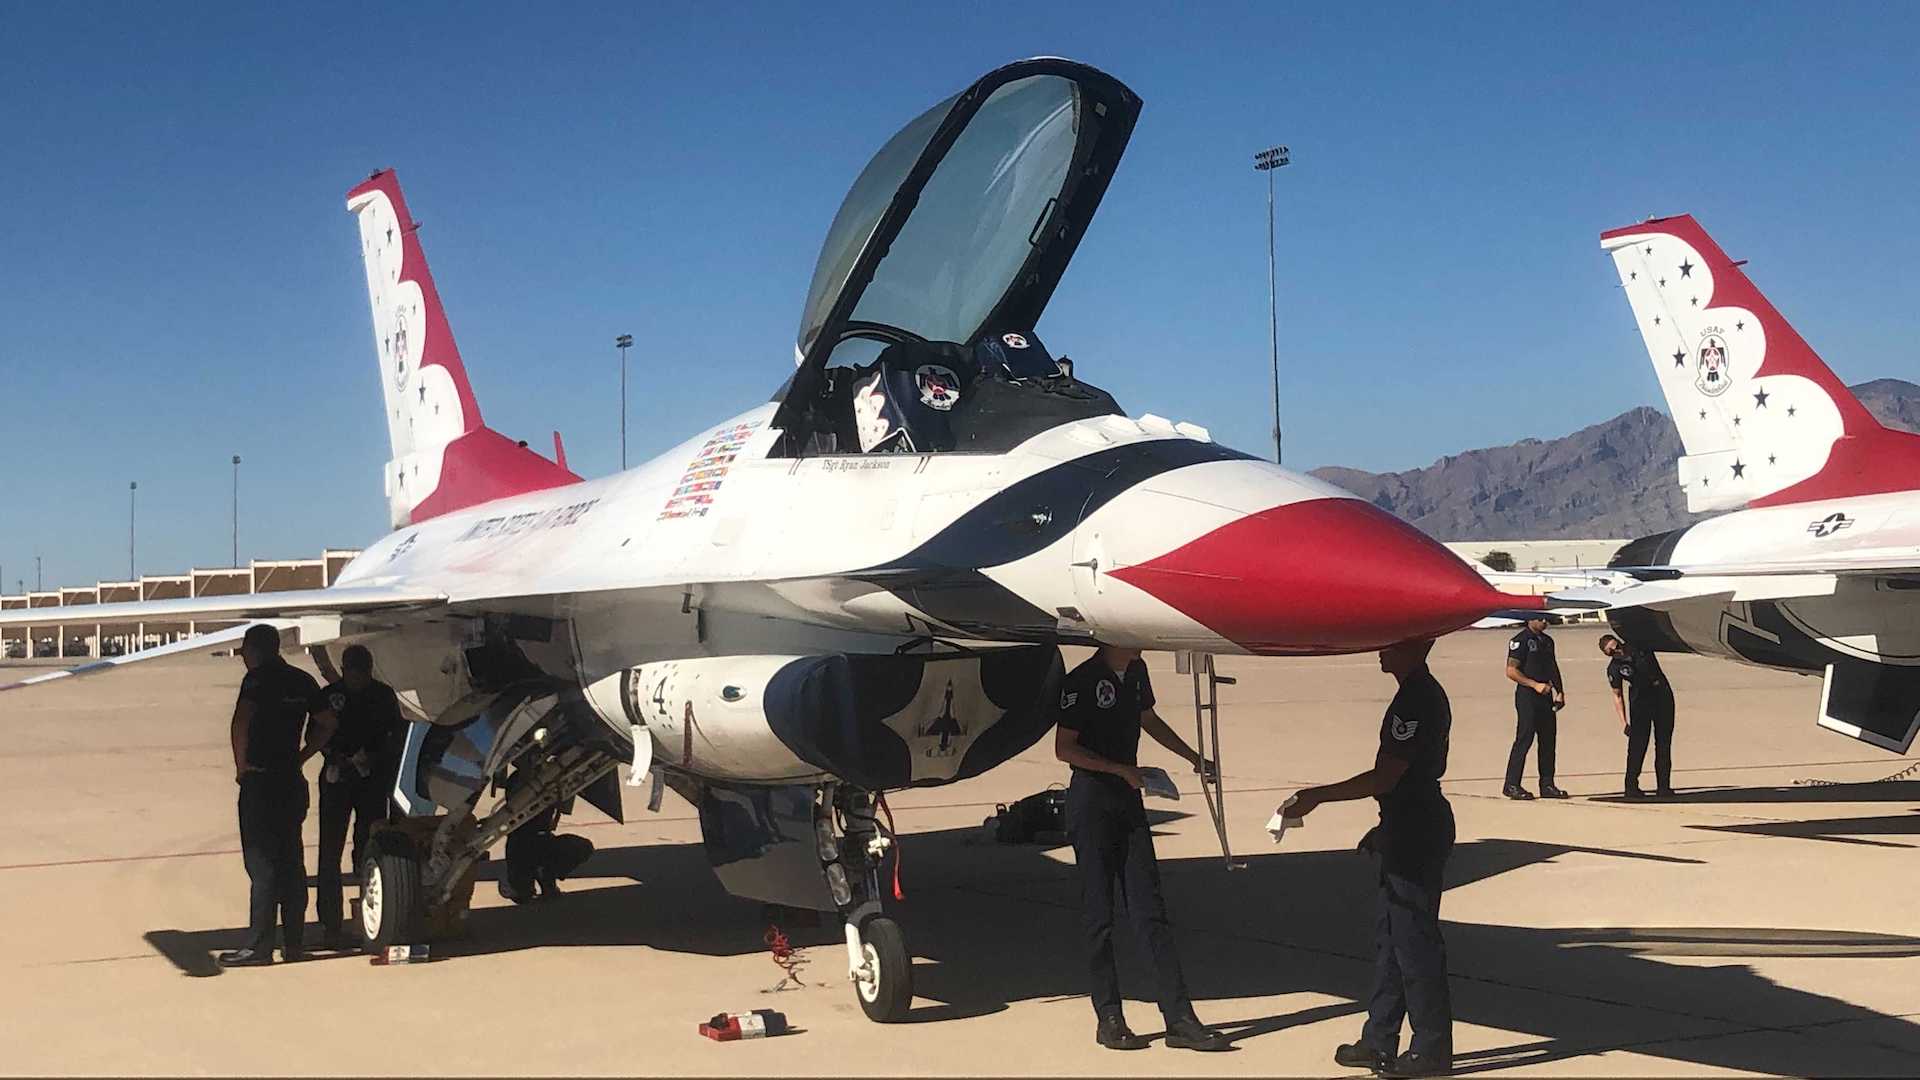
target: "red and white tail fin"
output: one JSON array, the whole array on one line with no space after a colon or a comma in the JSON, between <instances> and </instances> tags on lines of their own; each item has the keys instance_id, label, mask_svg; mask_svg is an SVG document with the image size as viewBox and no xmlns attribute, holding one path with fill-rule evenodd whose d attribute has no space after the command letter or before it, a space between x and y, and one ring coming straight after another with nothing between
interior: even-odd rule
<instances>
[{"instance_id":1,"label":"red and white tail fin","mask_svg":"<svg viewBox=\"0 0 1920 1080\"><path fill-rule=\"evenodd\" d=\"M1712 511L1836 498L1920 488L1920 437L1882 427L1690 215L1655 219L1602 233L1602 248L1611 254L1685 448L1677 473L1692 511Z\"/></svg>"},{"instance_id":2,"label":"red and white tail fin","mask_svg":"<svg viewBox=\"0 0 1920 1080\"><path fill-rule=\"evenodd\" d=\"M385 470L385 484L394 528L495 499L578 482L579 476L485 426L428 267L418 235L393 170L382 170L350 190L346 208L357 216L367 277L392 456Z\"/></svg>"}]
</instances>

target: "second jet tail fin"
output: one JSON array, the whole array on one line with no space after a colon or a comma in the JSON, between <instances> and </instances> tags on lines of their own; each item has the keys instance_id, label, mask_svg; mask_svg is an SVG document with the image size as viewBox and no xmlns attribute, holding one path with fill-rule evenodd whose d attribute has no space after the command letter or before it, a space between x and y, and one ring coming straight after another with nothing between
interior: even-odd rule
<instances>
[{"instance_id":1,"label":"second jet tail fin","mask_svg":"<svg viewBox=\"0 0 1920 1080\"><path fill-rule=\"evenodd\" d=\"M1677 469L1692 512L1785 504L1912 489L1920 485L1920 436L1884 429L1690 215L1654 219L1601 234L1602 246L1613 259L1686 451Z\"/></svg>"}]
</instances>

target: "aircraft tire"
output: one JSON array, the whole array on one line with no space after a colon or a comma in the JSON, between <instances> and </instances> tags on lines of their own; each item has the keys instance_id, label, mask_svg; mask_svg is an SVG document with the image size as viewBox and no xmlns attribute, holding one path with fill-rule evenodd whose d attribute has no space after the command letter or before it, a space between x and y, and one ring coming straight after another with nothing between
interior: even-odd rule
<instances>
[{"instance_id":1,"label":"aircraft tire","mask_svg":"<svg viewBox=\"0 0 1920 1080\"><path fill-rule=\"evenodd\" d=\"M410 850L400 845L383 845L376 837L362 867L362 889L360 909L362 934L368 948L376 952L392 945L417 943L419 932L424 923L422 877L419 862Z\"/></svg>"},{"instance_id":2,"label":"aircraft tire","mask_svg":"<svg viewBox=\"0 0 1920 1080\"><path fill-rule=\"evenodd\" d=\"M861 925L861 937L867 964L878 976L870 981L855 979L854 989L863 1011L870 1020L879 1023L896 1023L907 1019L913 995L911 956L907 949L904 932L896 921L884 916L875 916Z\"/></svg>"}]
</instances>

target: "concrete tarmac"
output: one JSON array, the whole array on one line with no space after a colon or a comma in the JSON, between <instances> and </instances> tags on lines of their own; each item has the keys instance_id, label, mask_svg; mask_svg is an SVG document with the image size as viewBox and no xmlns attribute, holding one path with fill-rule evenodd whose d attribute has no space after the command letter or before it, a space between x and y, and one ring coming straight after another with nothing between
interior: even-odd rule
<instances>
[{"instance_id":1,"label":"concrete tarmac","mask_svg":"<svg viewBox=\"0 0 1920 1080\"><path fill-rule=\"evenodd\" d=\"M1189 982L1202 1018L1235 1036L1235 1053L1108 1052L1093 1045L1070 850L986 844L978 826L994 807L1066 778L1045 744L975 781L892 797L905 839L900 916L917 960L914 1023L876 1026L855 1005L835 927L789 930L807 958L805 988L777 994L757 904L725 896L706 867L692 809L671 794L658 815L633 798L625 826L585 809L568 823L600 849L562 899L509 906L484 874L468 939L443 946L432 964L375 968L360 956L222 973L210 956L239 942L245 906L226 727L241 668L232 658L182 658L0 697L0 1017L0 1072L70 1074L1333 1075L1332 1048L1357 1036L1370 970L1374 870L1352 847L1376 816L1371 802L1324 807L1276 849L1261 826L1287 792L1366 769L1393 684L1370 657L1220 661L1240 684L1222 691L1229 838L1248 865L1229 872L1197 789L1164 808L1156 840ZM1624 749L1590 628L1556 634L1571 694L1560 724L1560 781L1573 800L1514 804L1498 794L1514 721L1501 632L1462 632L1440 643L1433 664L1455 708L1448 782L1459 830L1444 903L1461 1071L1522 1075L1916 1074L1920 1062L1920 779L1881 781L1908 763L1815 727L1818 681L1684 656L1666 661L1679 698L1675 800L1628 804L1619 799ZM711 1013L778 1008L801 1033L752 1043L712 1044L694 1030ZM1163 716L1190 732L1190 685L1153 657ZM1136 1031L1158 1033L1157 1010L1139 999L1127 1006ZM1131 991L1143 966L1127 944L1121 962ZM1152 747L1142 763L1175 763ZM27 665L0 664L0 682Z\"/></svg>"}]
</instances>

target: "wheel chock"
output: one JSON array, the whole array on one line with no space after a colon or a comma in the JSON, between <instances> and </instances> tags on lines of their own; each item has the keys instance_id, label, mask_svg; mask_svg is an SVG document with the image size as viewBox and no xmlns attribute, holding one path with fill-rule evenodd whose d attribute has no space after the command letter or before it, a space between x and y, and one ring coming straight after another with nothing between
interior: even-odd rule
<instances>
[{"instance_id":1,"label":"wheel chock","mask_svg":"<svg viewBox=\"0 0 1920 1080\"><path fill-rule=\"evenodd\" d=\"M392 945L371 957L370 964L383 966L388 965L428 962L429 958L429 947L423 943L414 945Z\"/></svg>"},{"instance_id":2,"label":"wheel chock","mask_svg":"<svg viewBox=\"0 0 1920 1080\"><path fill-rule=\"evenodd\" d=\"M790 1030L785 1015L773 1010L761 1009L743 1013L721 1013L698 1025L702 1036L717 1042L740 1041L788 1034Z\"/></svg>"}]
</instances>

